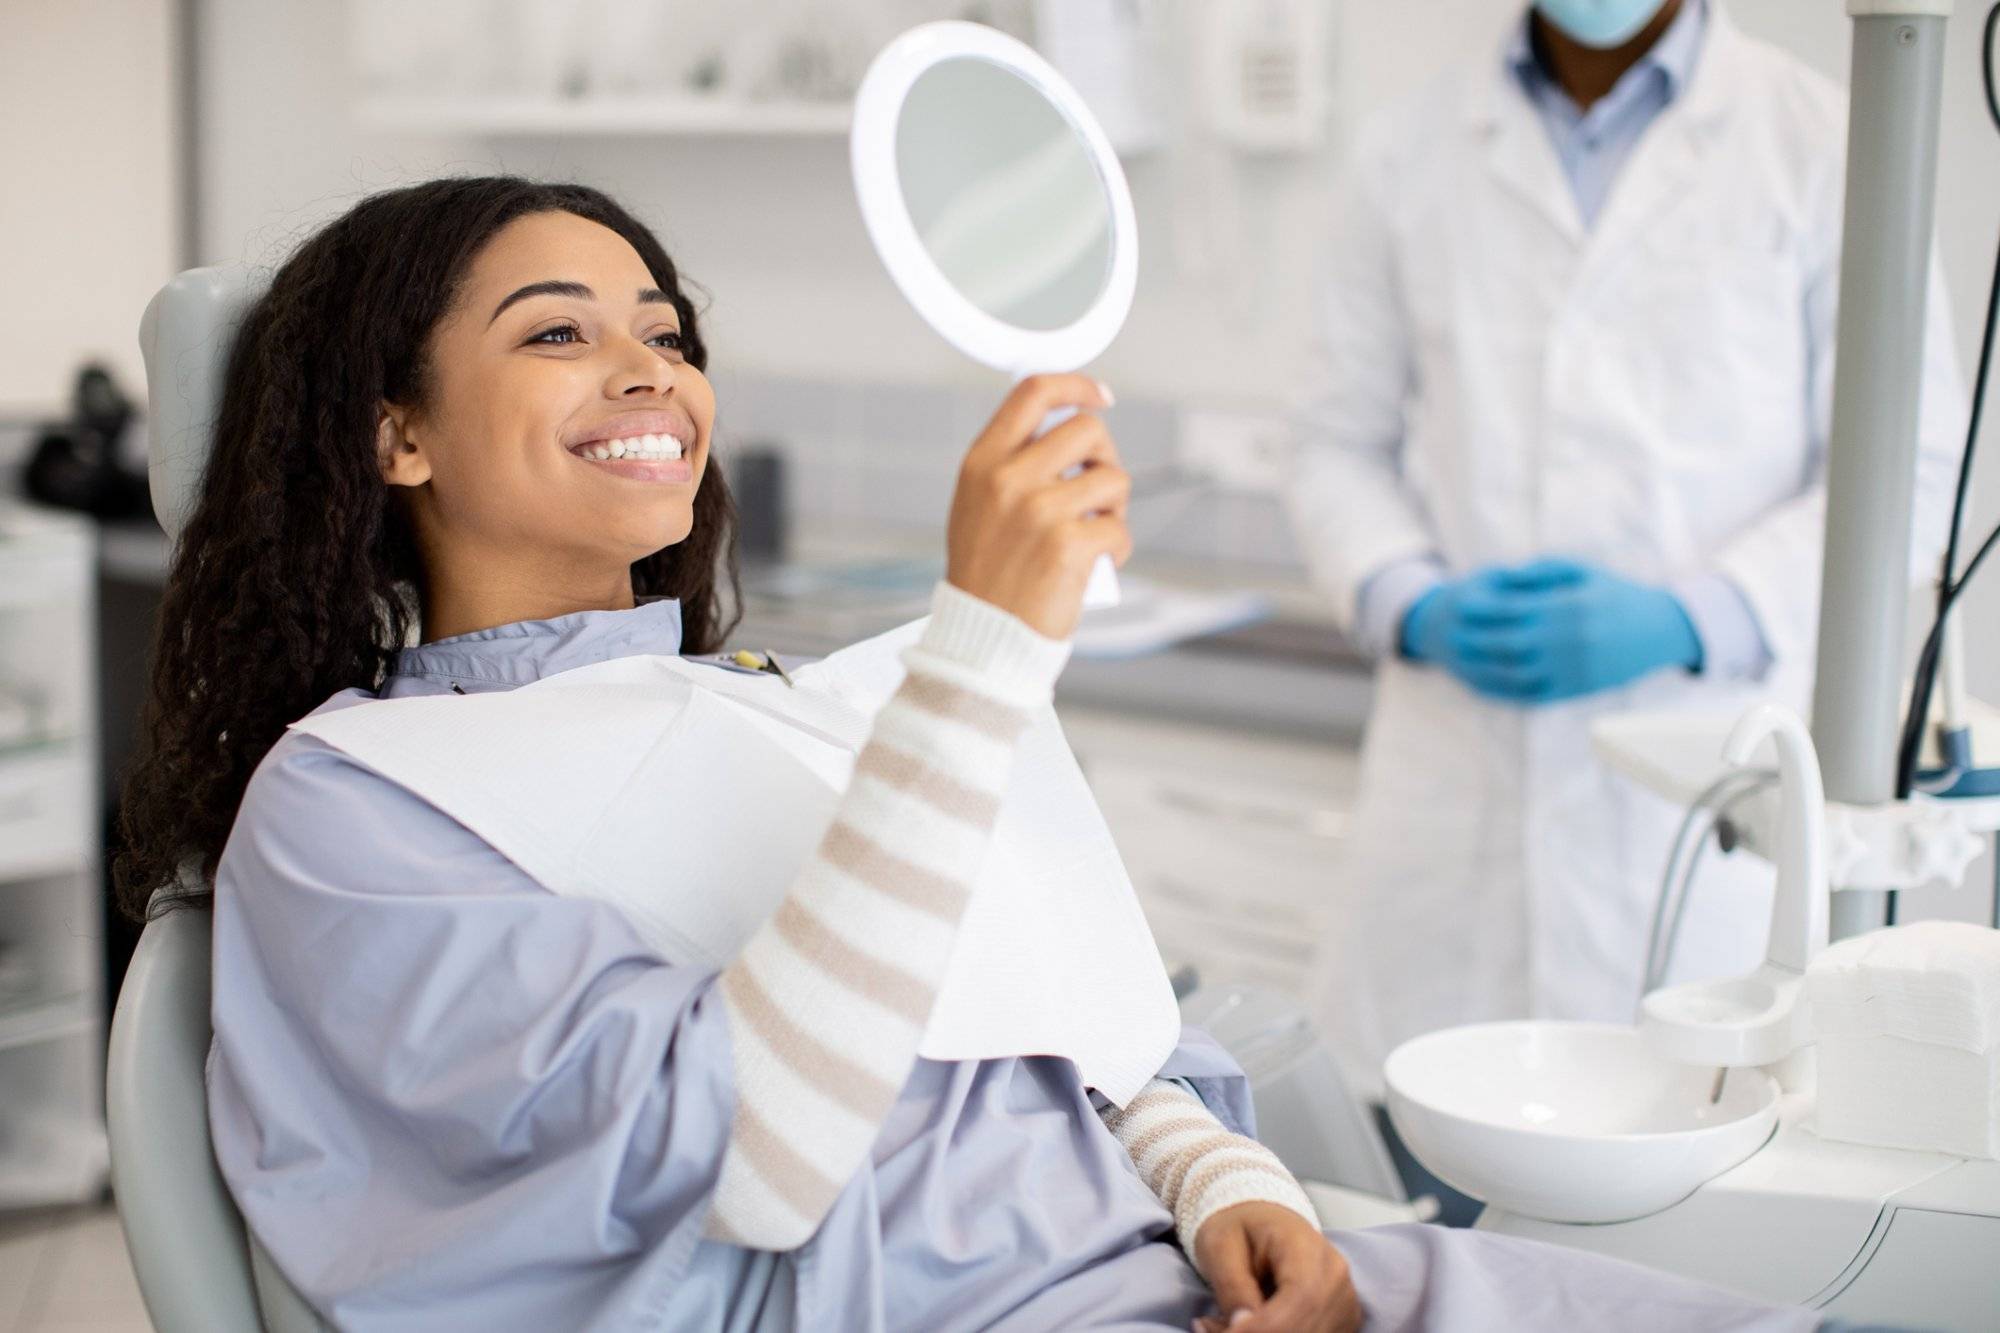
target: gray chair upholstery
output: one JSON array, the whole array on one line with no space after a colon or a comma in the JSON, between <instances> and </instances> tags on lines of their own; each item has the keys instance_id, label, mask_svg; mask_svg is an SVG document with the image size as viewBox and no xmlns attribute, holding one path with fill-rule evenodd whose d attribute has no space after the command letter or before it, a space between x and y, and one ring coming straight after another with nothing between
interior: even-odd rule
<instances>
[{"instance_id":1,"label":"gray chair upholstery","mask_svg":"<svg viewBox=\"0 0 2000 1333\"><path fill-rule=\"evenodd\" d=\"M160 1333L314 1333L325 1328L248 1235L215 1162L209 1135L204 1070L211 1038L210 911L184 908L148 923L131 960L112 1020L107 1068L107 1110L115 1196L129 1251L149 1314Z\"/></svg>"},{"instance_id":2,"label":"gray chair upholstery","mask_svg":"<svg viewBox=\"0 0 2000 1333\"><path fill-rule=\"evenodd\" d=\"M226 360L240 319L264 286L263 278L245 266L228 265L188 270L173 277L150 302L140 321L139 341L147 370L150 490L157 519L170 538L177 538L192 508L212 444L212 431L220 402Z\"/></svg>"},{"instance_id":3,"label":"gray chair upholstery","mask_svg":"<svg viewBox=\"0 0 2000 1333\"><path fill-rule=\"evenodd\" d=\"M161 1333L317 1333L325 1328L246 1229L217 1167L209 1135L204 1067L211 1042L211 912L184 908L148 922L131 961L114 1011L108 1053L106 1099L114 1191L127 1245L149 1314ZM151 486L157 516L170 537L179 534L205 467L226 357L238 323L259 285L243 268L194 269L171 280L147 307L139 335L148 370Z\"/></svg>"}]
</instances>

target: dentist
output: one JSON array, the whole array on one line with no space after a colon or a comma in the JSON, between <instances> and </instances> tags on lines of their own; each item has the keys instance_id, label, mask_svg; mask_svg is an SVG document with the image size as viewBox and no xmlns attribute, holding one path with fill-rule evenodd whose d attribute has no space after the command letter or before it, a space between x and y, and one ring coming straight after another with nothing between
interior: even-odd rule
<instances>
[{"instance_id":1,"label":"dentist","mask_svg":"<svg viewBox=\"0 0 2000 1333\"><path fill-rule=\"evenodd\" d=\"M1319 973L1319 1015L1362 1089L1379 1089L1382 1058L1402 1039L1451 1024L1519 1016L1630 1021L1638 996L1650 918L1678 811L1605 770L1589 749L1591 720L1628 709L1735 713L1755 696L1806 705L1816 631L1846 126L1843 94L1797 60L1738 31L1718 0L1536 0L1490 68L1452 74L1363 128L1331 231L1292 509L1308 562L1354 637L1381 658L1360 794ZM1944 298L1933 270L1912 576L1928 576L1941 546L1963 404ZM1761 952L1770 884L1761 866L1715 864L1692 892L1675 975L1745 971Z\"/></svg>"}]
</instances>

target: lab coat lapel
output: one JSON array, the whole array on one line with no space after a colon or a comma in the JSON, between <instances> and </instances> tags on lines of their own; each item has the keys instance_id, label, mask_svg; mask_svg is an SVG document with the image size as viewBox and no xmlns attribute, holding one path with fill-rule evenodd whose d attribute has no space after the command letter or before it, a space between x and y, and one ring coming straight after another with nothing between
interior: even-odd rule
<instances>
[{"instance_id":1,"label":"lab coat lapel","mask_svg":"<svg viewBox=\"0 0 2000 1333\"><path fill-rule=\"evenodd\" d=\"M1643 136L1609 191L1587 248L1593 267L1613 260L1642 237L1660 227L1679 201L1692 198L1730 111L1740 82L1736 74L1737 43L1741 40L1718 3L1710 7L1703 43L1689 84Z\"/></svg>"},{"instance_id":2,"label":"lab coat lapel","mask_svg":"<svg viewBox=\"0 0 2000 1333\"><path fill-rule=\"evenodd\" d=\"M1502 64L1482 96L1473 97L1472 128L1484 137L1483 159L1485 170L1506 190L1539 215L1572 247L1581 247L1585 238L1583 223L1570 186L1546 130L1512 72Z\"/></svg>"}]
</instances>

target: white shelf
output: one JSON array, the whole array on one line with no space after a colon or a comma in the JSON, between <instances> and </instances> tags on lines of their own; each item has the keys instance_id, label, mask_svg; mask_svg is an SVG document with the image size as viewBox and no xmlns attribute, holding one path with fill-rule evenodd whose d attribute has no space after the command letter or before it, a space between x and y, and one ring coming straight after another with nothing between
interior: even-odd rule
<instances>
[{"instance_id":1,"label":"white shelf","mask_svg":"<svg viewBox=\"0 0 2000 1333\"><path fill-rule=\"evenodd\" d=\"M372 97L355 105L354 118L361 127L378 132L543 137L575 135L729 137L839 137L848 133L852 106L846 102L813 103L751 102L722 98L706 99L681 95L564 100L498 95L481 97Z\"/></svg>"},{"instance_id":2,"label":"white shelf","mask_svg":"<svg viewBox=\"0 0 2000 1333\"><path fill-rule=\"evenodd\" d=\"M0 744L0 768L12 763L56 754L60 755L74 752L86 739L71 730L38 733Z\"/></svg>"},{"instance_id":3,"label":"white shelf","mask_svg":"<svg viewBox=\"0 0 2000 1333\"><path fill-rule=\"evenodd\" d=\"M102 885L97 865L100 833L97 766L95 553L93 526L77 516L21 505L0 505L0 689L30 702L32 736L17 735L0 757L0 921L37 975L0 1005L0 1209L86 1200L102 1189L108 1159L102 1110L103 1050Z\"/></svg>"},{"instance_id":4,"label":"white shelf","mask_svg":"<svg viewBox=\"0 0 2000 1333\"><path fill-rule=\"evenodd\" d=\"M0 1051L83 1031L96 1027L96 1015L86 996L71 994L15 1004L0 1005Z\"/></svg>"},{"instance_id":5,"label":"white shelf","mask_svg":"<svg viewBox=\"0 0 2000 1333\"><path fill-rule=\"evenodd\" d=\"M83 870L93 861L97 833L90 758L76 739L48 741L14 747L0 753L0 881L15 881Z\"/></svg>"},{"instance_id":6,"label":"white shelf","mask_svg":"<svg viewBox=\"0 0 2000 1333\"><path fill-rule=\"evenodd\" d=\"M18 1208L79 1201L101 1189L109 1172L108 1138L100 1122L94 1119L65 1122L42 1116L24 1116L0 1126L0 1208Z\"/></svg>"},{"instance_id":7,"label":"white shelf","mask_svg":"<svg viewBox=\"0 0 2000 1333\"><path fill-rule=\"evenodd\" d=\"M77 519L0 497L0 612L11 613L74 605L84 597L89 576L92 545L91 528Z\"/></svg>"}]
</instances>

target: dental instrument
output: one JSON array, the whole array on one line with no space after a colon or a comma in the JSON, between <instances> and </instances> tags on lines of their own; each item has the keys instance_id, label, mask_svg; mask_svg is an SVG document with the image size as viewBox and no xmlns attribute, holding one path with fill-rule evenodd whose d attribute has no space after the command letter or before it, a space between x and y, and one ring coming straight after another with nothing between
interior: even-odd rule
<instances>
[{"instance_id":1,"label":"dental instrument","mask_svg":"<svg viewBox=\"0 0 2000 1333\"><path fill-rule=\"evenodd\" d=\"M759 651L744 649L731 654L728 660L735 665L746 670L777 675L789 687L795 687L795 681L779 660L776 654L768 649Z\"/></svg>"}]
</instances>

